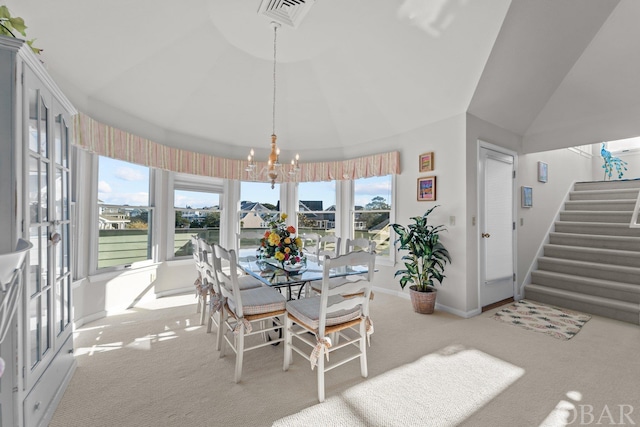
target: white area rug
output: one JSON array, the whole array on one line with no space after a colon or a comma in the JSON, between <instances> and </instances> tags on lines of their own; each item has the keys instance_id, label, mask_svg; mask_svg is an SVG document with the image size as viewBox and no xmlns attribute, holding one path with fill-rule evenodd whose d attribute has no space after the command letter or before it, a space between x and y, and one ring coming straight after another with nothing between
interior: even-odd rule
<instances>
[{"instance_id":1,"label":"white area rug","mask_svg":"<svg viewBox=\"0 0 640 427\"><path fill-rule=\"evenodd\" d=\"M459 424L500 393L504 391L524 373L523 369L474 349L467 349L457 346L451 346L423 357L414 362L392 370L374 378L370 378L338 395L329 397L324 403L318 404L276 421L273 427L304 426L454 426ZM316 381L315 375L309 380Z\"/></svg>"}]
</instances>

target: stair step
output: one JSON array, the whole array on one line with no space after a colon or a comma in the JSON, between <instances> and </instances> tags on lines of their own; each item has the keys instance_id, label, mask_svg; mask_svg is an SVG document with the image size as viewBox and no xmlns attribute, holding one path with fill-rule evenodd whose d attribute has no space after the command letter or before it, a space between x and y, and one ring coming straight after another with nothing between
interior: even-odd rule
<instances>
[{"instance_id":1,"label":"stair step","mask_svg":"<svg viewBox=\"0 0 640 427\"><path fill-rule=\"evenodd\" d=\"M640 303L640 285L616 282L608 280L596 279L589 277L578 276L542 270L537 270L532 272L532 283L538 285L543 286L607 298L635 303Z\"/></svg>"},{"instance_id":2,"label":"stair step","mask_svg":"<svg viewBox=\"0 0 640 427\"><path fill-rule=\"evenodd\" d=\"M624 200L616 199L610 200L570 200L565 203L565 211L626 211L631 212L635 209L636 199L630 199Z\"/></svg>"},{"instance_id":3,"label":"stair step","mask_svg":"<svg viewBox=\"0 0 640 427\"><path fill-rule=\"evenodd\" d=\"M602 264L628 266L632 267L640 265L640 252L610 249L606 249L594 247L584 247L549 244L544 245L544 256L547 257L574 260Z\"/></svg>"},{"instance_id":4,"label":"stair step","mask_svg":"<svg viewBox=\"0 0 640 427\"><path fill-rule=\"evenodd\" d=\"M614 190L597 190L571 191L568 198L572 201L583 200L637 200L639 189L616 189Z\"/></svg>"},{"instance_id":5,"label":"stair step","mask_svg":"<svg viewBox=\"0 0 640 427\"><path fill-rule=\"evenodd\" d=\"M599 264L591 262L554 258L543 256L538 259L538 269L572 275L620 282L640 285L640 268L634 267L615 265Z\"/></svg>"},{"instance_id":6,"label":"stair step","mask_svg":"<svg viewBox=\"0 0 640 427\"><path fill-rule=\"evenodd\" d=\"M571 233L551 232L549 235L549 243L557 245L574 246L589 247L607 249L613 249L631 251L640 251L640 237L619 236L605 235L595 235Z\"/></svg>"},{"instance_id":7,"label":"stair step","mask_svg":"<svg viewBox=\"0 0 640 427\"><path fill-rule=\"evenodd\" d=\"M577 191L594 190L608 190L626 188L640 188L640 179L626 179L622 180L601 181L585 182L581 182L575 183L574 189Z\"/></svg>"},{"instance_id":8,"label":"stair step","mask_svg":"<svg viewBox=\"0 0 640 427\"><path fill-rule=\"evenodd\" d=\"M632 216L632 212L608 211L562 211L560 214L560 220L563 221L583 222L614 223L624 223L629 224Z\"/></svg>"},{"instance_id":9,"label":"stair step","mask_svg":"<svg viewBox=\"0 0 640 427\"><path fill-rule=\"evenodd\" d=\"M590 295L586 295L566 290L550 288L533 284L529 284L524 287L525 298L530 300L587 313L598 315L618 320L635 324L640 324L640 304L622 301Z\"/></svg>"},{"instance_id":10,"label":"stair step","mask_svg":"<svg viewBox=\"0 0 640 427\"><path fill-rule=\"evenodd\" d=\"M621 223L611 223L607 222L599 223L590 223L571 221L560 221L555 223L555 232L592 235L626 236L640 237L640 228L629 228L629 224Z\"/></svg>"}]
</instances>

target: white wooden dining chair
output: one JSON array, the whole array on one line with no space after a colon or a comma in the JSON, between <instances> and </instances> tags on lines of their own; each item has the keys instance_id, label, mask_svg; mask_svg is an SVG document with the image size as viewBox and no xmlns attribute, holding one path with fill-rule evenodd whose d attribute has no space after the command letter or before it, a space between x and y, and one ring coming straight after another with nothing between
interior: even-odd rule
<instances>
[{"instance_id":1,"label":"white wooden dining chair","mask_svg":"<svg viewBox=\"0 0 640 427\"><path fill-rule=\"evenodd\" d=\"M277 338L267 341L263 340L250 346L245 346L245 339L251 336L282 332L283 325L282 319L285 313L286 298L275 289L265 286L241 291L238 279L237 257L234 250L227 250L218 245L214 245L214 250L217 258L228 261L230 266L229 273L220 272L218 281L220 292L225 300L219 330L220 337L225 340L221 344L220 357L224 357L227 343L236 355L235 372L234 379L237 384L241 378L244 352L281 342L285 338Z\"/></svg>"},{"instance_id":2,"label":"white wooden dining chair","mask_svg":"<svg viewBox=\"0 0 640 427\"><path fill-rule=\"evenodd\" d=\"M200 313L200 324L203 325L206 315L208 295L209 293L209 288L204 280L204 271L205 267L202 252L202 244L204 240L195 235L191 236L192 254L197 272L197 276L194 284L197 303L196 313Z\"/></svg>"},{"instance_id":3,"label":"white wooden dining chair","mask_svg":"<svg viewBox=\"0 0 640 427\"><path fill-rule=\"evenodd\" d=\"M365 238L355 238L353 239L347 238L345 242L345 253L359 250L363 250L369 252L375 252L376 246L376 242Z\"/></svg>"},{"instance_id":4,"label":"white wooden dining chair","mask_svg":"<svg viewBox=\"0 0 640 427\"><path fill-rule=\"evenodd\" d=\"M204 252L207 254L206 258L208 262L205 278L210 285L211 290L209 308L209 318L207 326L207 333L211 332L213 324L217 325L218 331L216 345L217 350L221 350L222 336L220 329L222 311L225 302L225 298L219 287L224 285L224 275L228 276L230 271L229 267L223 267L221 259L216 254L213 246L206 244ZM257 288L265 285L257 278L247 275L238 275L237 280L240 291Z\"/></svg>"},{"instance_id":5,"label":"white wooden dining chair","mask_svg":"<svg viewBox=\"0 0 640 427\"><path fill-rule=\"evenodd\" d=\"M303 245L303 254L308 258L315 261L318 259L319 243L321 236L316 233L304 233L301 238Z\"/></svg>"},{"instance_id":6,"label":"white wooden dining chair","mask_svg":"<svg viewBox=\"0 0 640 427\"><path fill-rule=\"evenodd\" d=\"M366 378L368 374L367 361L367 335L373 331L373 326L369 317L369 304L374 266L375 254L362 251L357 251L333 258L325 258L323 265L322 293L318 296L290 301L286 304L284 363L283 368L286 372L293 361L294 351L310 362L312 370L317 367L317 381L318 401L323 402L325 398L325 388L324 381L325 373L352 360L359 359L361 376ZM331 289L329 285L331 269L365 265L369 268L367 273L341 277L342 285ZM342 351L348 355L329 364L329 355L352 346L356 347L358 351ZM336 334L342 339L339 344L332 344L331 336Z\"/></svg>"},{"instance_id":7,"label":"white wooden dining chair","mask_svg":"<svg viewBox=\"0 0 640 427\"><path fill-rule=\"evenodd\" d=\"M341 238L334 235L325 235L320 238L318 245L318 258L321 262L325 255L333 258L339 256L341 252Z\"/></svg>"}]
</instances>

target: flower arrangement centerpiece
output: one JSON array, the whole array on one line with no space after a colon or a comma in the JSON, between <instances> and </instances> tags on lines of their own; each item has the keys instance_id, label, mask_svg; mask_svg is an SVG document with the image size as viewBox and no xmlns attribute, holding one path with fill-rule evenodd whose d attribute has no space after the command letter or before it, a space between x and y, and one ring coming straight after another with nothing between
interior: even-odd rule
<instances>
[{"instance_id":1,"label":"flower arrangement centerpiece","mask_svg":"<svg viewBox=\"0 0 640 427\"><path fill-rule=\"evenodd\" d=\"M301 247L302 243L300 237L297 237L295 227L291 225L287 226L285 222L287 215L283 213L283 215L275 214L269 222L269 229L265 232L264 236L261 240L260 255L266 258L272 258L280 262L283 268L287 265L294 265L300 263L304 260Z\"/></svg>"}]
</instances>

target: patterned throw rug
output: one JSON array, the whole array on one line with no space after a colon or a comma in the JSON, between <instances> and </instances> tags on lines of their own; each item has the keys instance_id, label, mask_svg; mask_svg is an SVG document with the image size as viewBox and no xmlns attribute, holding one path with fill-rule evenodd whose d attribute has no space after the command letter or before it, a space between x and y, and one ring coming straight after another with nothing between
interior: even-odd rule
<instances>
[{"instance_id":1,"label":"patterned throw rug","mask_svg":"<svg viewBox=\"0 0 640 427\"><path fill-rule=\"evenodd\" d=\"M559 308L552 307L535 302L525 300L521 300L508 307L500 310L494 314L493 318L510 324L519 326L525 329L531 330L548 334L559 339L568 340L575 336L586 322L591 319L591 316L581 313Z\"/></svg>"}]
</instances>

